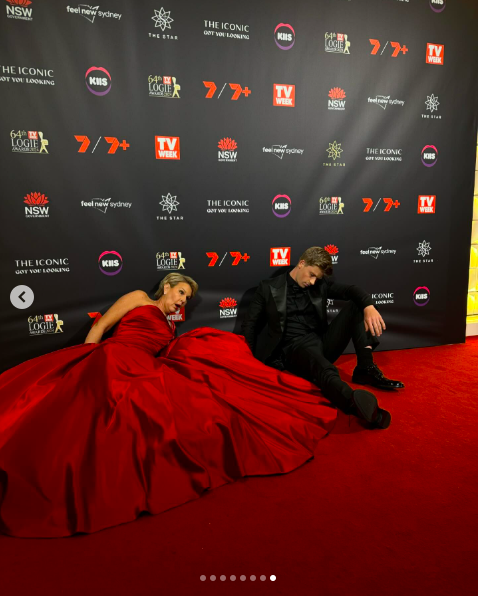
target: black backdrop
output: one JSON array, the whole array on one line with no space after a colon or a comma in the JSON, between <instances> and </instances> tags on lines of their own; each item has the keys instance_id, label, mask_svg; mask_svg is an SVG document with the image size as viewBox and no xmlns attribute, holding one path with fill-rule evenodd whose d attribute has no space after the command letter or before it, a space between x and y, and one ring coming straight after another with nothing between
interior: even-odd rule
<instances>
[{"instance_id":1,"label":"black backdrop","mask_svg":"<svg viewBox=\"0 0 478 596\"><path fill-rule=\"evenodd\" d=\"M237 331L253 287L280 269L271 265L271 248L287 248L293 264L308 245L327 246L334 254L337 281L358 284L372 294L388 325L381 350L464 342L476 131L476 3L470 0L321 0L220 2L184 0L104 1L97 8L60 1L2 0L0 45L2 238L0 313L3 369L51 350L83 341L95 312L104 312L120 295L135 289L152 290L168 265L190 275L200 283L200 295L189 307L178 332L205 325ZM157 149L169 150L179 136L179 159L157 159ZM29 297L18 285L30 287L35 299L28 308L15 308ZM419 213L419 205L430 206L435 213ZM292 97L296 105L273 105ZM332 316L341 306L329 304Z\"/></svg>"}]
</instances>

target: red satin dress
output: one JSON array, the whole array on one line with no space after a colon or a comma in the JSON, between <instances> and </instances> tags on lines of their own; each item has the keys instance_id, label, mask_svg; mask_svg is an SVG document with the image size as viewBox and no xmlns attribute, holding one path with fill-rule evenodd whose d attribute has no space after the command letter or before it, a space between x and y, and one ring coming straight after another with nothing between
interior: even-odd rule
<instances>
[{"instance_id":1,"label":"red satin dress","mask_svg":"<svg viewBox=\"0 0 478 596\"><path fill-rule=\"evenodd\" d=\"M199 328L174 339L174 327L170 327L164 314L152 304L133 309L120 321L112 337L98 344L82 344L32 359L0 375L0 532L17 537L61 537L80 532L89 533L133 520L143 511L156 514L199 497L204 491L246 476L287 473L312 458L316 444L332 427L337 413L312 383L266 366L254 358L243 337L210 328ZM154 355L167 345L160 358Z\"/></svg>"}]
</instances>

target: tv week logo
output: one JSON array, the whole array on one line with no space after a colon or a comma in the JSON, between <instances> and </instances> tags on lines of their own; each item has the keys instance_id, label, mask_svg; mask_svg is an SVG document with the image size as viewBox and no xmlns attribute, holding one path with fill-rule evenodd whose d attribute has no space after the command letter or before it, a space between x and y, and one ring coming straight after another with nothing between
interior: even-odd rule
<instances>
[{"instance_id":1,"label":"tv week logo","mask_svg":"<svg viewBox=\"0 0 478 596\"><path fill-rule=\"evenodd\" d=\"M295 85L274 84L273 103L274 106L295 107Z\"/></svg>"},{"instance_id":2,"label":"tv week logo","mask_svg":"<svg viewBox=\"0 0 478 596\"><path fill-rule=\"evenodd\" d=\"M270 266L290 266L290 261L291 247L280 247L276 248L270 248Z\"/></svg>"},{"instance_id":3,"label":"tv week logo","mask_svg":"<svg viewBox=\"0 0 478 596\"><path fill-rule=\"evenodd\" d=\"M444 45L427 43L426 64L444 65Z\"/></svg>"},{"instance_id":4,"label":"tv week logo","mask_svg":"<svg viewBox=\"0 0 478 596\"><path fill-rule=\"evenodd\" d=\"M155 136L155 147L156 159L169 159L180 160L180 137Z\"/></svg>"},{"instance_id":5,"label":"tv week logo","mask_svg":"<svg viewBox=\"0 0 478 596\"><path fill-rule=\"evenodd\" d=\"M418 213L421 214L428 214L426 213L434 214L436 206L436 196L431 196L419 195L418 200Z\"/></svg>"}]
</instances>

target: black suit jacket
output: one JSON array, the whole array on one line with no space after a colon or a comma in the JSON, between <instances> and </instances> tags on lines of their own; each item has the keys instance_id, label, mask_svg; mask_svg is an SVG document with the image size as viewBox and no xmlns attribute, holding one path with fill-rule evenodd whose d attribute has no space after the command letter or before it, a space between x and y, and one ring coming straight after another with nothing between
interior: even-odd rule
<instances>
[{"instance_id":1,"label":"black suit jacket","mask_svg":"<svg viewBox=\"0 0 478 596\"><path fill-rule=\"evenodd\" d=\"M267 338L261 360L265 361L269 359L280 345L284 332L286 320L287 275L289 275L289 270L283 274L271 279L264 280L260 283L252 300L242 326L242 332L253 353L258 357L256 350L256 343L258 331L263 324L267 324ZM317 312L319 323L317 333L322 334L327 331L327 298L343 300L351 300L362 310L373 303L370 295L356 286L336 283L332 278L327 277L321 280L316 280L315 284L309 287L308 293L311 301Z\"/></svg>"}]
</instances>

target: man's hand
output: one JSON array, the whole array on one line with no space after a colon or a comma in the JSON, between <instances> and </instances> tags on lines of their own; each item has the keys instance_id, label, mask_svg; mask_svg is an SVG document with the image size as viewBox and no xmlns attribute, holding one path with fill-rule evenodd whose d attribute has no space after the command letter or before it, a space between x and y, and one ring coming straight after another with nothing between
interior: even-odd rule
<instances>
[{"instance_id":1,"label":"man's hand","mask_svg":"<svg viewBox=\"0 0 478 596\"><path fill-rule=\"evenodd\" d=\"M365 330L370 331L373 336L380 336L386 328L384 321L380 314L374 306L370 305L364 309L364 318Z\"/></svg>"}]
</instances>

